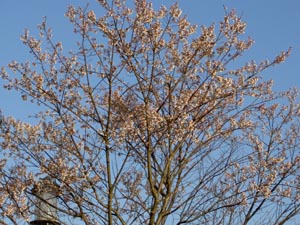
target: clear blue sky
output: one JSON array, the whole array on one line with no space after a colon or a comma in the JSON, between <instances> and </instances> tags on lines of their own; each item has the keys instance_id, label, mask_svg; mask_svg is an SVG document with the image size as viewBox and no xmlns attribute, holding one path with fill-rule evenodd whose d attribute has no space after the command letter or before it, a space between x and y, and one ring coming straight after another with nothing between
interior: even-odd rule
<instances>
[{"instance_id":1,"label":"clear blue sky","mask_svg":"<svg viewBox=\"0 0 300 225\"><path fill-rule=\"evenodd\" d=\"M272 77L275 81L275 90L284 90L290 87L295 86L300 87L299 71L300 67L300 0L188 0L179 0L180 5L193 23L209 25L213 22L217 22L222 19L224 12L223 5L227 6L229 10L235 8L239 15L242 15L248 26L245 34L253 37L255 41L255 45L244 57L258 61L266 58L272 59L275 54L290 47L293 47L292 54L284 64L267 71L265 74L268 78ZM42 17L47 16L48 23L53 29L56 41L63 40L65 50L72 42L72 38L70 35L72 28L64 16L67 5L73 4L78 5L85 5L90 2L92 9L97 1L88 0L0 0L0 25L1 29L0 54L0 66L5 65L12 60L24 61L30 57L28 51L20 41L19 36L23 34L24 28L28 28L33 34L37 32L36 25L42 21ZM5 114L13 115L23 119L28 114L32 111L32 106L28 103L23 103L15 92L7 92L2 89L2 81L0 81L0 107ZM169 4L173 0L152 0L156 6L162 3Z\"/></svg>"}]
</instances>

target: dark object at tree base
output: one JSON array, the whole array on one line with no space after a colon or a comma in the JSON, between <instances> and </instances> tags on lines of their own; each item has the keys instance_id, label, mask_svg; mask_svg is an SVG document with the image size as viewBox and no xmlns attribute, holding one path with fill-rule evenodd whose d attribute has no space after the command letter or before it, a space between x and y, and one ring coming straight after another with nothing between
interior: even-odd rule
<instances>
[{"instance_id":1,"label":"dark object at tree base","mask_svg":"<svg viewBox=\"0 0 300 225\"><path fill-rule=\"evenodd\" d=\"M35 221L31 221L30 224L31 225L59 225L61 224L55 221L45 220L33 220Z\"/></svg>"}]
</instances>

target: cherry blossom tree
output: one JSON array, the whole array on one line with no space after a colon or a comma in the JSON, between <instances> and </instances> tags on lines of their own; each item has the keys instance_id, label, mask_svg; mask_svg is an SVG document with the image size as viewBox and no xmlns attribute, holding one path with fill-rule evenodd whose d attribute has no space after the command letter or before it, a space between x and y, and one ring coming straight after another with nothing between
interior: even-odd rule
<instances>
[{"instance_id":1,"label":"cherry blossom tree","mask_svg":"<svg viewBox=\"0 0 300 225\"><path fill-rule=\"evenodd\" d=\"M299 122L300 107L296 100L298 91L293 89L278 94L272 90L272 80L264 79L263 70L284 62L290 51L284 51L269 61L242 63L239 57L253 45L253 40L244 36L246 25L234 11L224 10L224 19L218 24L198 27L190 23L177 4L156 9L147 0L136 0L134 4L119 0L97 0L99 4L106 13L99 15L89 7L69 7L65 15L74 26L74 40L78 40L76 49L65 51L62 43L54 40L45 20L38 26L39 37L30 36L27 30L20 38L29 49L34 59L24 63L14 61L1 71L1 78L6 81L5 88L17 91L22 99L39 107L40 112L35 115L35 124L26 123L4 115L1 119L0 131L0 224L24 224L34 215L38 190L42 189L45 181L57 200L57 205L42 200L56 210L57 216L54 220L62 224L147 224L152 225L175 224L285 224L300 213L300 194Z\"/></svg>"}]
</instances>

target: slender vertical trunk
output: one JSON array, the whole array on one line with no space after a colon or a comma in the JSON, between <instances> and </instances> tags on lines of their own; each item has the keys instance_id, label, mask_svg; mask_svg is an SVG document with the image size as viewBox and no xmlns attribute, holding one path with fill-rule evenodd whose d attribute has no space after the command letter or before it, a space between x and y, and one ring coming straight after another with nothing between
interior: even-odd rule
<instances>
[{"instance_id":1,"label":"slender vertical trunk","mask_svg":"<svg viewBox=\"0 0 300 225\"><path fill-rule=\"evenodd\" d=\"M105 147L106 167L107 172L108 192L108 199L107 203L108 217L108 225L113 225L112 210L113 187L112 183L111 172L110 152L109 139L110 123L112 96L112 82L110 78L109 79L109 85L108 102L107 121L106 125L105 138Z\"/></svg>"},{"instance_id":2,"label":"slender vertical trunk","mask_svg":"<svg viewBox=\"0 0 300 225\"><path fill-rule=\"evenodd\" d=\"M112 203L113 193L112 188L111 173L110 166L111 168L110 161L110 154L108 144L106 147L106 162L108 182L108 200L107 204L108 216L108 223L109 225L113 225L112 220Z\"/></svg>"}]
</instances>

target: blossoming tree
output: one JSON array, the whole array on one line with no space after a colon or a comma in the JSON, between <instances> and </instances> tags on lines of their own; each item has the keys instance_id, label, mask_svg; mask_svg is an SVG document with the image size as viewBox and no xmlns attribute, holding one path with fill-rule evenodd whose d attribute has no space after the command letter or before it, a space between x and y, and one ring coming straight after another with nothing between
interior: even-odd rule
<instances>
[{"instance_id":1,"label":"blossoming tree","mask_svg":"<svg viewBox=\"0 0 300 225\"><path fill-rule=\"evenodd\" d=\"M290 51L283 52L270 61L239 63L239 58L253 43L252 39L243 39L246 25L234 12L225 11L224 19L217 25L198 27L189 23L177 4L156 9L147 0L137 0L129 7L125 1L115 0L98 0L99 4L106 13L100 17L89 7L81 8L69 7L66 15L74 27L78 48L66 53L62 47L62 42L55 42L45 20L39 27L40 35L38 39L29 35L28 30L21 38L24 44L29 48L34 59L25 63L13 62L8 65L10 72L2 69L1 75L7 89L15 89L23 100L40 106L40 112L35 116L37 124L29 124L3 115L0 127L0 224L21 224L29 220L34 213L36 193L45 177L51 178L50 188L57 198L57 204L52 205L59 217L54 219L62 224L152 224L283 224L298 215L300 209L299 192L300 183L299 132L300 106L295 102L296 90L279 93L272 92L272 81L263 78L263 70L284 61ZM277 102L287 102L283 106Z\"/></svg>"}]
</instances>

